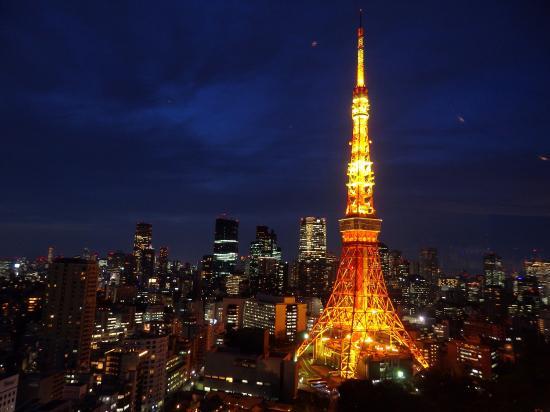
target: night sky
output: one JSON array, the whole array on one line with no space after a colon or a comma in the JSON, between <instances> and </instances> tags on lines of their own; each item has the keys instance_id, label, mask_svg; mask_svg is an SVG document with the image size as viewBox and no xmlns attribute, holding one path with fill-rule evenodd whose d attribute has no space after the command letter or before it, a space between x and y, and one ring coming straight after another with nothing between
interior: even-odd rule
<instances>
[{"instance_id":1,"label":"night sky","mask_svg":"<svg viewBox=\"0 0 550 412\"><path fill-rule=\"evenodd\" d=\"M278 233L285 258L293 258L297 252L299 218L310 214L328 217L330 250L340 253L337 220L345 210L345 174L351 129L350 106L354 81L357 9L365 8L367 79L371 104L370 132L376 175L375 202L383 223L381 239L414 260L421 246L434 246L441 250L443 269L480 271L482 253L490 249L504 256L510 271L536 247L542 256L550 257L550 11L544 1L359 1L284 1L135 1L73 2L1 1L0 6L0 133L1 139L0 256L45 255L50 244L64 255L78 254L84 246L102 254L113 249L130 250L136 221L152 222L155 248L167 244L172 256L194 262L212 250L214 218L222 212L240 219L241 253L246 253L256 225L270 225Z\"/></svg>"}]
</instances>

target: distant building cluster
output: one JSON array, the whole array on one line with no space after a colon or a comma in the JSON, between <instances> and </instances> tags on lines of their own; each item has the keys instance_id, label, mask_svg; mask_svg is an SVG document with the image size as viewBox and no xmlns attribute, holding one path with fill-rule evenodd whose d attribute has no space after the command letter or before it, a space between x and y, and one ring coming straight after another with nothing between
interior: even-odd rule
<instances>
[{"instance_id":1,"label":"distant building cluster","mask_svg":"<svg viewBox=\"0 0 550 412\"><path fill-rule=\"evenodd\" d=\"M153 225L138 222L130 252L114 251L103 257L86 250L78 257L59 257L51 247L46 256L35 259L17 258L0 259L0 411L137 411L174 410L178 406L194 410L217 394L233 404L270 408L290 406L299 388L306 384L293 355L326 305L338 268L338 260L328 252L326 237L327 223L323 217L301 218L296 261L286 261L273 229L260 225L244 256L239 253L239 221L223 216L215 221L212 251L194 265L170 258L168 247L153 248ZM481 258L479 274L448 274L442 270L436 248L422 248L416 261L410 261L400 252L379 244L379 259L388 291L397 310L428 363L480 384L498 379L499 365L515 361L514 346L528 330L550 341L550 261L538 258L526 258L522 272L508 272L499 256L491 252Z\"/></svg>"}]
</instances>

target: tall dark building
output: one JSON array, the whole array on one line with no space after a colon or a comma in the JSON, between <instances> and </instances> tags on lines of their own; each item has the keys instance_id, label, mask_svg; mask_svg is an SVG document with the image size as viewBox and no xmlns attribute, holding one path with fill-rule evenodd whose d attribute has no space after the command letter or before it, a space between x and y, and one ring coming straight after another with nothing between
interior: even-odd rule
<instances>
[{"instance_id":1,"label":"tall dark building","mask_svg":"<svg viewBox=\"0 0 550 412\"><path fill-rule=\"evenodd\" d=\"M204 255L201 260L200 265L200 273L201 279L209 281L213 275L213 255Z\"/></svg>"},{"instance_id":2,"label":"tall dark building","mask_svg":"<svg viewBox=\"0 0 550 412\"><path fill-rule=\"evenodd\" d=\"M134 271L137 279L141 286L146 285L149 278L153 276L154 272L154 252L152 244L152 224L141 222L136 224L136 229L134 237L133 252L135 260L135 267Z\"/></svg>"},{"instance_id":3,"label":"tall dark building","mask_svg":"<svg viewBox=\"0 0 550 412\"><path fill-rule=\"evenodd\" d=\"M429 284L436 284L440 272L437 249L433 248L424 248L420 250L419 261L419 275L423 277Z\"/></svg>"},{"instance_id":4,"label":"tall dark building","mask_svg":"<svg viewBox=\"0 0 550 412\"><path fill-rule=\"evenodd\" d=\"M158 260L158 267L159 273L163 274L167 274L168 272L168 259L169 255L168 252L168 248L165 246L161 247L160 247L159 251Z\"/></svg>"},{"instance_id":5,"label":"tall dark building","mask_svg":"<svg viewBox=\"0 0 550 412\"><path fill-rule=\"evenodd\" d=\"M484 256L483 261L483 270L485 278L485 286L498 286L503 287L505 278L504 273L503 267L502 260L499 256L494 253L489 253Z\"/></svg>"},{"instance_id":6,"label":"tall dark building","mask_svg":"<svg viewBox=\"0 0 550 412\"><path fill-rule=\"evenodd\" d=\"M169 270L168 263L169 254L168 253L168 248L165 246L159 248L159 252L158 256L157 265L158 265L157 270L161 290L167 289L168 275Z\"/></svg>"},{"instance_id":7,"label":"tall dark building","mask_svg":"<svg viewBox=\"0 0 550 412\"><path fill-rule=\"evenodd\" d=\"M327 297L330 292L329 286L329 277L330 267L327 261L326 222L326 218L310 217L301 218L300 227L300 232L297 268L298 274L297 273L298 292L301 296L310 297Z\"/></svg>"},{"instance_id":8,"label":"tall dark building","mask_svg":"<svg viewBox=\"0 0 550 412\"><path fill-rule=\"evenodd\" d=\"M492 319L496 319L500 318L504 315L505 307L504 290L505 280L505 276L503 268L502 259L494 253L489 253L484 256L483 261L484 283L483 293L485 302L484 306L485 306L487 316Z\"/></svg>"},{"instance_id":9,"label":"tall dark building","mask_svg":"<svg viewBox=\"0 0 550 412\"><path fill-rule=\"evenodd\" d=\"M228 275L233 273L238 260L238 230L239 222L233 219L224 217L216 218L215 229L215 235L213 257L213 277L217 280L224 280Z\"/></svg>"},{"instance_id":10,"label":"tall dark building","mask_svg":"<svg viewBox=\"0 0 550 412\"><path fill-rule=\"evenodd\" d=\"M405 284L407 279L410 274L410 264L408 260L403 256L401 251L395 250L390 251L389 264L389 276L388 287L398 287L401 285Z\"/></svg>"},{"instance_id":11,"label":"tall dark building","mask_svg":"<svg viewBox=\"0 0 550 412\"><path fill-rule=\"evenodd\" d=\"M59 258L53 260L48 272L48 283L44 313L44 345L42 364L45 370L67 370L84 372L89 370L90 364L91 338L95 322L96 292L99 269L96 261L77 258Z\"/></svg>"},{"instance_id":12,"label":"tall dark building","mask_svg":"<svg viewBox=\"0 0 550 412\"><path fill-rule=\"evenodd\" d=\"M281 259L281 250L277 243L277 237L274 231L265 226L257 226L256 233L256 238L251 242L248 272L250 291L254 296L256 293L275 294L283 294L285 285L285 275L287 267L282 264Z\"/></svg>"}]
</instances>

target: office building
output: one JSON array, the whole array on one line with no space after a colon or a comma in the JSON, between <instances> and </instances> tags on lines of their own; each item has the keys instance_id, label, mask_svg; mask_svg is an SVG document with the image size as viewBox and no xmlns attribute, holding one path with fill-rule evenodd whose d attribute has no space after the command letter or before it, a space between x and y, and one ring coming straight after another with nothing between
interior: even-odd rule
<instances>
[{"instance_id":1,"label":"office building","mask_svg":"<svg viewBox=\"0 0 550 412\"><path fill-rule=\"evenodd\" d=\"M303 261L318 258L325 258L327 253L326 232L326 219L317 217L306 217L301 219L300 224L299 249L298 258L299 261Z\"/></svg>"},{"instance_id":2,"label":"office building","mask_svg":"<svg viewBox=\"0 0 550 412\"><path fill-rule=\"evenodd\" d=\"M256 238L251 242L248 266L248 273L250 292L253 296L258 293L271 294L283 294L285 289L285 268L283 262L281 262L281 249L277 243L277 237L274 231L265 226L257 226L256 231Z\"/></svg>"},{"instance_id":3,"label":"office building","mask_svg":"<svg viewBox=\"0 0 550 412\"><path fill-rule=\"evenodd\" d=\"M542 301L546 305L550 305L550 261L541 259L532 259L528 260L525 260L524 265L525 272L527 276L532 276L536 277L539 291L539 295Z\"/></svg>"},{"instance_id":4,"label":"office building","mask_svg":"<svg viewBox=\"0 0 550 412\"><path fill-rule=\"evenodd\" d=\"M256 298L246 300L244 306L243 323L243 327L248 328L259 328L266 329L277 339L291 342L297 339L298 335L306 330L307 322L306 316L307 306L305 303L297 303L294 297L271 296L258 294Z\"/></svg>"},{"instance_id":5,"label":"office building","mask_svg":"<svg viewBox=\"0 0 550 412\"><path fill-rule=\"evenodd\" d=\"M223 391L252 396L257 396L270 400L279 400L285 402L291 402L296 395L297 381L297 365L294 361L291 352L274 352L269 350L269 337L267 331L259 329L241 329L230 336L225 346L219 347L206 354L204 373L204 391Z\"/></svg>"},{"instance_id":6,"label":"office building","mask_svg":"<svg viewBox=\"0 0 550 412\"><path fill-rule=\"evenodd\" d=\"M146 284L149 278L153 275L154 267L154 251L150 252L153 248L152 243L152 224L142 222L137 223L134 238L133 249L133 253L135 261L134 273L141 286Z\"/></svg>"},{"instance_id":7,"label":"office building","mask_svg":"<svg viewBox=\"0 0 550 412\"><path fill-rule=\"evenodd\" d=\"M500 287L504 287L505 276L503 268L502 259L497 255L493 253L489 253L484 256L483 261L483 268L485 283L485 288L495 286Z\"/></svg>"},{"instance_id":8,"label":"office building","mask_svg":"<svg viewBox=\"0 0 550 412\"><path fill-rule=\"evenodd\" d=\"M297 267L297 287L299 295L305 297L319 297L326 298L330 292L329 285L329 273L332 268L327 262L326 223L326 218L310 217L301 218L300 225L300 232L298 256Z\"/></svg>"},{"instance_id":9,"label":"office building","mask_svg":"<svg viewBox=\"0 0 550 412\"><path fill-rule=\"evenodd\" d=\"M161 290L169 289L169 285L167 285L169 270L169 260L168 262L169 257L168 248L165 246L159 248L159 251L157 265L158 265L157 270L157 274L160 282L160 286Z\"/></svg>"},{"instance_id":10,"label":"office building","mask_svg":"<svg viewBox=\"0 0 550 412\"><path fill-rule=\"evenodd\" d=\"M126 339L124 342L126 350L133 351L140 353L147 351L147 355L142 358L139 365L141 369L139 383L141 395L138 400L139 406L139 410L143 412L150 411L159 410L163 408L167 382L166 375L166 371L168 352L168 335L158 335L151 333L140 333Z\"/></svg>"},{"instance_id":11,"label":"office building","mask_svg":"<svg viewBox=\"0 0 550 412\"><path fill-rule=\"evenodd\" d=\"M94 328L96 303L96 289L98 278L98 267L97 262L78 258L59 258L53 260L48 272L48 282L44 315L44 341L43 362L45 370L58 369L84 372L89 370L91 341Z\"/></svg>"},{"instance_id":12,"label":"office building","mask_svg":"<svg viewBox=\"0 0 550 412\"><path fill-rule=\"evenodd\" d=\"M433 248L425 248L421 249L419 259L419 275L423 277L431 285L436 284L440 271L438 258L437 249Z\"/></svg>"},{"instance_id":13,"label":"office building","mask_svg":"<svg viewBox=\"0 0 550 412\"><path fill-rule=\"evenodd\" d=\"M244 305L246 300L242 298L235 298L227 297L222 299L221 306L221 310L217 313L219 313L218 321L223 324L225 331L236 330L242 328L243 324Z\"/></svg>"},{"instance_id":14,"label":"office building","mask_svg":"<svg viewBox=\"0 0 550 412\"><path fill-rule=\"evenodd\" d=\"M224 287L223 283L228 275L233 274L238 260L238 233L239 221L225 217L216 218L215 227L215 235L213 257L213 277L215 281L215 287Z\"/></svg>"}]
</instances>

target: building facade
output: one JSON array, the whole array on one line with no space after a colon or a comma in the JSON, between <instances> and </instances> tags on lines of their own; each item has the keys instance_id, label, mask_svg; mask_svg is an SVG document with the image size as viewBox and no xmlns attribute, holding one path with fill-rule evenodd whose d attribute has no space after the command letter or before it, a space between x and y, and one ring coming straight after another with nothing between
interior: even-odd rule
<instances>
[{"instance_id":1,"label":"building facade","mask_svg":"<svg viewBox=\"0 0 550 412\"><path fill-rule=\"evenodd\" d=\"M77 258L59 258L54 260L50 266L48 274L48 282L44 312L44 356L43 363L46 369L59 369L82 372L89 371L92 334L95 326L96 290L98 279L98 266L96 261Z\"/></svg>"},{"instance_id":2,"label":"building facade","mask_svg":"<svg viewBox=\"0 0 550 412\"><path fill-rule=\"evenodd\" d=\"M234 273L238 258L238 232L239 222L234 219L224 217L216 218L215 227L215 237L214 244L212 268L214 284L213 287L224 288L223 284L227 276Z\"/></svg>"},{"instance_id":3,"label":"building facade","mask_svg":"<svg viewBox=\"0 0 550 412\"><path fill-rule=\"evenodd\" d=\"M297 339L298 335L306 330L307 322L307 305L304 303L297 303L294 297L286 297L263 295L259 295L254 299L245 300L243 318L243 327L248 328L258 328L265 329L278 340L293 341Z\"/></svg>"}]
</instances>

